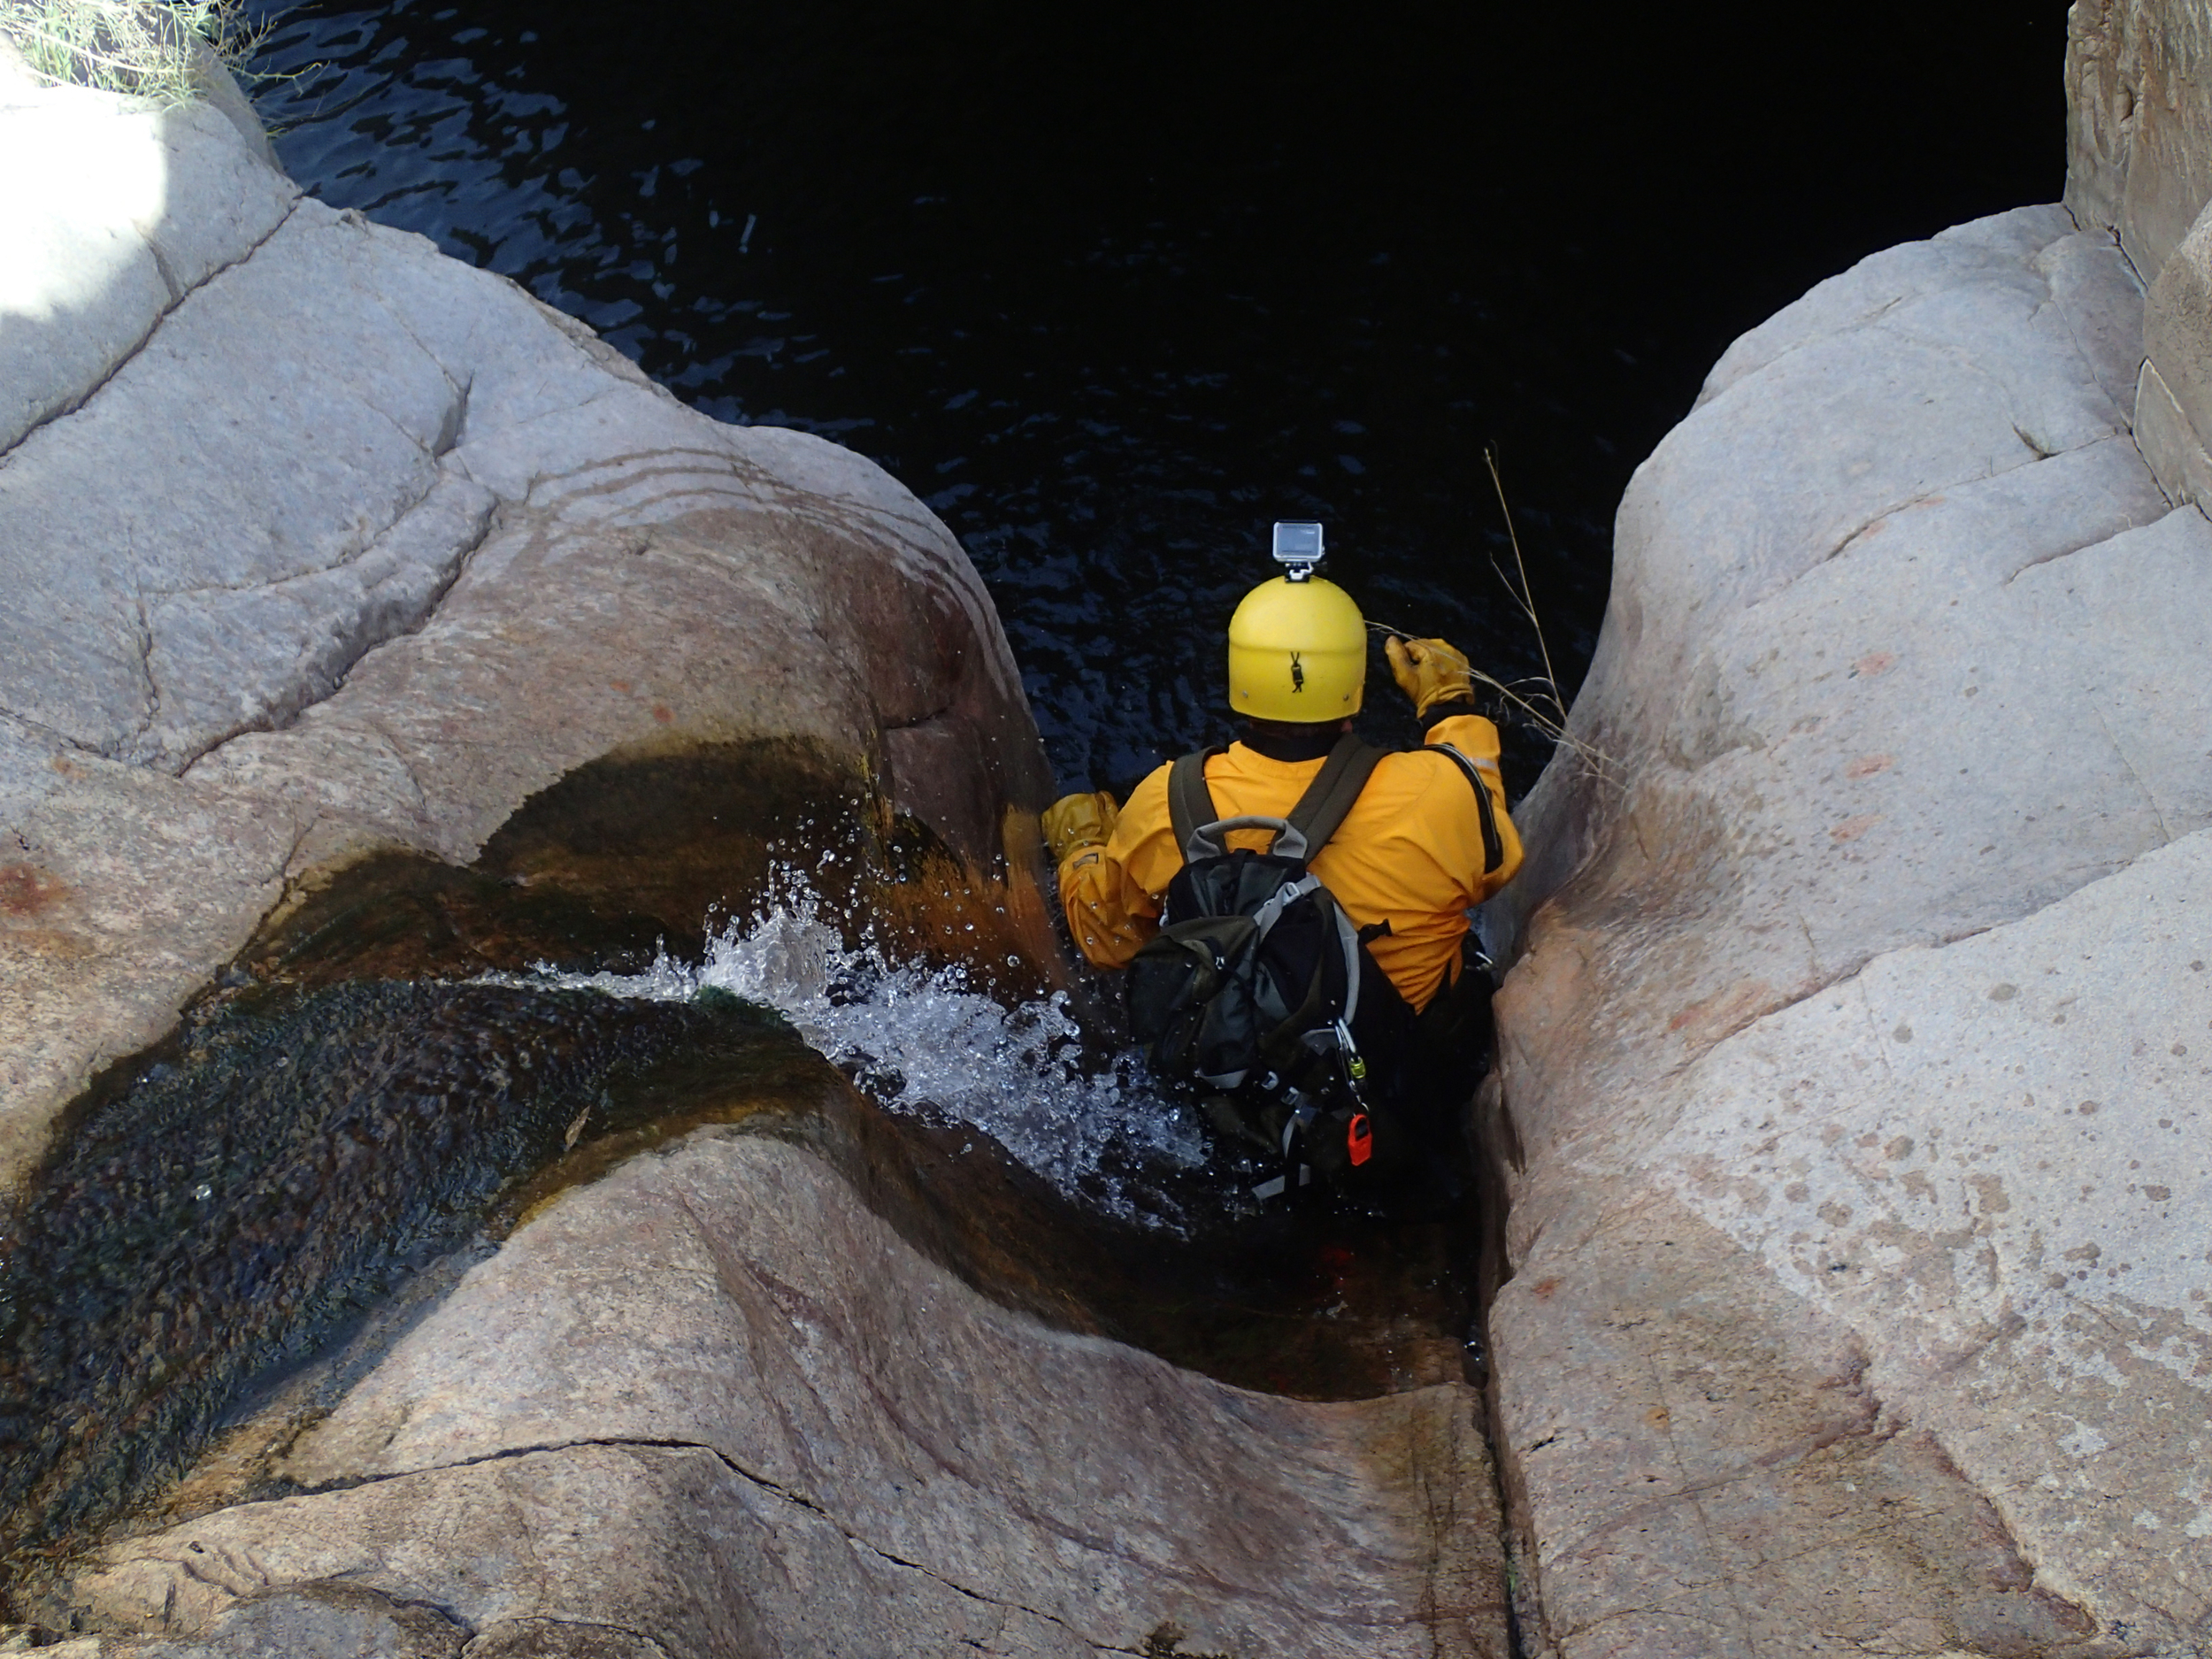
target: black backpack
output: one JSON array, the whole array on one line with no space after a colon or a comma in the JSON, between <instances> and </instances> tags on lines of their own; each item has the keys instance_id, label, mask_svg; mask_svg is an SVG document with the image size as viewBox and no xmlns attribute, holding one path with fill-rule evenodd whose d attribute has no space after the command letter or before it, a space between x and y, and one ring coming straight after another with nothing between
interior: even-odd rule
<instances>
[{"instance_id":1,"label":"black backpack","mask_svg":"<svg viewBox=\"0 0 2212 1659\"><path fill-rule=\"evenodd\" d=\"M1156 1075L1212 1090L1207 1103L1217 1125L1282 1156L1284 1173L1253 1188L1264 1200L1319 1175L1333 1181L1374 1160L1376 1121L1363 1091L1367 1068L1351 1038L1366 978L1371 996L1388 985L1369 964L1358 930L1307 864L1342 822L1385 752L1347 733L1286 818L1219 817L1203 777L1214 749L1178 759L1170 772L1169 803L1172 830L1186 862L1165 892L1162 927L1129 964L1127 997L1132 1028ZM1269 851L1226 850L1227 833L1246 827L1274 832Z\"/></svg>"}]
</instances>

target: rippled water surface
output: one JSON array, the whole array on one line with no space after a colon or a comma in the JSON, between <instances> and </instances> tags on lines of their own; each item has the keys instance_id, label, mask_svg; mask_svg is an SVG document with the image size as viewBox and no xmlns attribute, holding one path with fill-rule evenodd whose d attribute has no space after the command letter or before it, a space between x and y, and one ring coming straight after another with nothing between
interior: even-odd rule
<instances>
[{"instance_id":1,"label":"rippled water surface","mask_svg":"<svg viewBox=\"0 0 2212 1659\"><path fill-rule=\"evenodd\" d=\"M681 396L720 418L807 426L880 459L945 517L994 589L1063 783L1118 787L1219 727L1219 631L1237 595L1263 572L1264 525L1280 516L1328 520L1338 574L1383 621L1455 637L1505 677L1535 672L1540 657L1488 568L1502 542L1480 449L1500 445L1563 680L1578 680L1603 610L1611 513L1631 466L1686 408L1702 372L1732 334L1864 251L1978 213L2056 195L2062 179L2063 1L1957 5L1877 19L1666 12L1605 27L1588 12L1476 4L1301 8L675 4L615 11L503 1L322 3L276 12L260 101L288 168L327 201L424 234L590 321ZM1517 792L1545 756L1528 740L1508 753Z\"/></svg>"}]
</instances>

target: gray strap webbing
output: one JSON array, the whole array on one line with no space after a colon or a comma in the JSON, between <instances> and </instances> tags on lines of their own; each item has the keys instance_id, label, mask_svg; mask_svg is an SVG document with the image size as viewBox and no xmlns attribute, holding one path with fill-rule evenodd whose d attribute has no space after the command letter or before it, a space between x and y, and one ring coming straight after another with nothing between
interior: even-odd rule
<instances>
[{"instance_id":1,"label":"gray strap webbing","mask_svg":"<svg viewBox=\"0 0 2212 1659\"><path fill-rule=\"evenodd\" d=\"M1321 885L1318 878L1309 872L1296 881L1286 883L1270 898L1251 913L1258 936L1264 939L1288 904L1318 888Z\"/></svg>"},{"instance_id":2,"label":"gray strap webbing","mask_svg":"<svg viewBox=\"0 0 2212 1659\"><path fill-rule=\"evenodd\" d=\"M1349 812L1379 763L1389 752L1367 744L1348 732L1337 741L1311 784L1288 814L1290 823L1306 836L1309 860L1317 853Z\"/></svg>"},{"instance_id":3,"label":"gray strap webbing","mask_svg":"<svg viewBox=\"0 0 2212 1659\"><path fill-rule=\"evenodd\" d=\"M1367 744L1352 733L1345 733L1333 748L1318 773L1291 810L1287 821L1306 838L1304 857L1310 859L1340 825L1363 789L1377 764L1390 752ZM1217 746L1177 758L1171 769L1167 792L1171 829L1178 849L1187 848L1195 831L1219 820L1218 810L1205 780L1205 764L1222 749Z\"/></svg>"},{"instance_id":4,"label":"gray strap webbing","mask_svg":"<svg viewBox=\"0 0 2212 1659\"><path fill-rule=\"evenodd\" d=\"M1195 829L1215 822L1219 816L1205 780L1205 767L1212 757L1223 751L1217 746L1177 758L1171 769L1168 793L1171 830L1178 850L1187 848Z\"/></svg>"},{"instance_id":5,"label":"gray strap webbing","mask_svg":"<svg viewBox=\"0 0 2212 1659\"><path fill-rule=\"evenodd\" d=\"M1183 844L1182 852L1187 862L1221 856L1226 852L1226 834L1240 829L1263 829L1272 836L1270 853L1303 862L1310 853L1304 836L1285 818L1256 815L1243 815L1218 819L1194 829Z\"/></svg>"},{"instance_id":6,"label":"gray strap webbing","mask_svg":"<svg viewBox=\"0 0 2212 1659\"><path fill-rule=\"evenodd\" d=\"M1350 1047L1348 1028L1358 1013L1361 988L1361 961L1363 948L1357 931L1340 905L1333 905L1345 958L1348 979L1345 1010L1337 1026L1347 1048Z\"/></svg>"},{"instance_id":7,"label":"gray strap webbing","mask_svg":"<svg viewBox=\"0 0 2212 1659\"><path fill-rule=\"evenodd\" d=\"M1254 1199L1264 1202L1281 1195L1287 1190L1289 1184L1288 1175L1285 1173L1250 1188ZM1302 1164L1298 1171L1298 1185L1302 1187L1310 1185L1312 1178L1311 1166Z\"/></svg>"}]
</instances>

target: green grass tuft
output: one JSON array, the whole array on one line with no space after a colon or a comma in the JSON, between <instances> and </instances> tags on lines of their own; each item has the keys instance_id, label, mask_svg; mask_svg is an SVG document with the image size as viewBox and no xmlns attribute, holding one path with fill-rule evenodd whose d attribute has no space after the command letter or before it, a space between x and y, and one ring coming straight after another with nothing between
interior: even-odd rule
<instances>
[{"instance_id":1,"label":"green grass tuft","mask_svg":"<svg viewBox=\"0 0 2212 1659\"><path fill-rule=\"evenodd\" d=\"M183 104L204 96L211 59L235 71L257 45L260 34L246 19L242 0L0 0L0 32L12 42L35 73L52 82L80 85L152 99L164 104Z\"/></svg>"}]
</instances>

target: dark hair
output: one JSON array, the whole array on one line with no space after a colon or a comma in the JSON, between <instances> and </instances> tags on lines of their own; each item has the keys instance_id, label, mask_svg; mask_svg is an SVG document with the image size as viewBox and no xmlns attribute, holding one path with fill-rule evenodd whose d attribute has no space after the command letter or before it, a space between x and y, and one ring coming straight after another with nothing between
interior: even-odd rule
<instances>
[{"instance_id":1,"label":"dark hair","mask_svg":"<svg viewBox=\"0 0 2212 1659\"><path fill-rule=\"evenodd\" d=\"M1284 722L1251 718L1246 721L1243 740L1247 746L1273 759L1292 763L1318 758L1329 753L1343 732L1350 729L1352 722L1348 717L1336 720L1308 723Z\"/></svg>"},{"instance_id":2,"label":"dark hair","mask_svg":"<svg viewBox=\"0 0 2212 1659\"><path fill-rule=\"evenodd\" d=\"M1286 722L1248 717L1246 724L1254 735L1292 741L1333 738L1352 726L1351 718L1348 717L1319 722Z\"/></svg>"}]
</instances>

